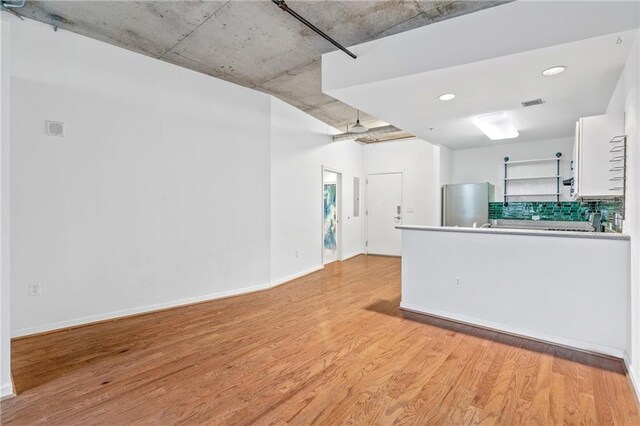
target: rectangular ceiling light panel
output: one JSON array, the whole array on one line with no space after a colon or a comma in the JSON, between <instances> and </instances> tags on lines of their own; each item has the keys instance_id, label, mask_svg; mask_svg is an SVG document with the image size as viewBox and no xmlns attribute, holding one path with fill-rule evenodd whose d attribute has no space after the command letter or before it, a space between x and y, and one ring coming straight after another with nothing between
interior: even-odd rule
<instances>
[{"instance_id":1,"label":"rectangular ceiling light panel","mask_svg":"<svg viewBox=\"0 0 640 426\"><path fill-rule=\"evenodd\" d=\"M492 140L497 140L510 139L518 137L519 133L515 126L504 112L488 114L475 117L473 120L474 125L480 129L484 134Z\"/></svg>"}]
</instances>

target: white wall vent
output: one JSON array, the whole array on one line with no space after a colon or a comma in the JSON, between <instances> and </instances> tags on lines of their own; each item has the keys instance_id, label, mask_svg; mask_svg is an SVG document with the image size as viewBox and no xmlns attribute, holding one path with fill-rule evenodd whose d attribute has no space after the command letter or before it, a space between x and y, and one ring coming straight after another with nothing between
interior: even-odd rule
<instances>
[{"instance_id":1,"label":"white wall vent","mask_svg":"<svg viewBox=\"0 0 640 426\"><path fill-rule=\"evenodd\" d=\"M529 107L543 104L544 102L541 98L533 100L522 102L522 106L525 107Z\"/></svg>"},{"instance_id":2,"label":"white wall vent","mask_svg":"<svg viewBox=\"0 0 640 426\"><path fill-rule=\"evenodd\" d=\"M60 122L50 121L45 121L45 125L46 135L61 137L64 137L64 123Z\"/></svg>"}]
</instances>

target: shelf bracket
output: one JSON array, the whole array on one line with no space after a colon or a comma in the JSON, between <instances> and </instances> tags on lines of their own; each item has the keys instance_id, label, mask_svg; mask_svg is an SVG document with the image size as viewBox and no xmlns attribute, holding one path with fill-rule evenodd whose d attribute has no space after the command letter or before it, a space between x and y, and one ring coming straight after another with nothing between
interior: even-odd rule
<instances>
[{"instance_id":1,"label":"shelf bracket","mask_svg":"<svg viewBox=\"0 0 640 426\"><path fill-rule=\"evenodd\" d=\"M556 191L557 205L560 206L560 159L563 153L559 152L558 151L555 155L557 159L556 162L557 162L556 175L557 176L556 181L557 185L556 186Z\"/></svg>"},{"instance_id":2,"label":"shelf bracket","mask_svg":"<svg viewBox=\"0 0 640 426\"><path fill-rule=\"evenodd\" d=\"M509 160L509 157L504 157L504 174L503 195L503 205L506 206L508 205L507 196L507 190L508 174L507 170L508 170L507 164Z\"/></svg>"}]
</instances>

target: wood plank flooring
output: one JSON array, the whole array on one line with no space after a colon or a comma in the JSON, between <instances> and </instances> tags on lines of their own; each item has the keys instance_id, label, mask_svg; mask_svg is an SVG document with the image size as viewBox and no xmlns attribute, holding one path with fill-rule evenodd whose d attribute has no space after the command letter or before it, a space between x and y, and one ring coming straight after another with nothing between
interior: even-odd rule
<instances>
[{"instance_id":1,"label":"wood plank flooring","mask_svg":"<svg viewBox=\"0 0 640 426\"><path fill-rule=\"evenodd\" d=\"M361 256L342 263L333 263L321 271L267 291L83 327L13 341L13 372L19 396L1 402L2 424L94 425L235 424L241 425L328 424L540 424L640 424L635 398L620 362L444 321L400 311L400 262L398 258Z\"/></svg>"}]
</instances>

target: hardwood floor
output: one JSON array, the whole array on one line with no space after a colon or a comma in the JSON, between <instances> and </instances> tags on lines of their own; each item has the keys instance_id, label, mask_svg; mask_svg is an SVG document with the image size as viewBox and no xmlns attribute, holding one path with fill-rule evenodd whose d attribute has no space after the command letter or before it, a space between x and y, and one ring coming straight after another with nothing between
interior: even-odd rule
<instances>
[{"instance_id":1,"label":"hardwood floor","mask_svg":"<svg viewBox=\"0 0 640 426\"><path fill-rule=\"evenodd\" d=\"M621 362L400 311L400 262L398 258L360 256L268 291L164 311L13 341L13 372L19 396L1 402L2 424L106 425L155 424L232 424L255 425L280 424L542 424L640 424L636 403Z\"/></svg>"}]
</instances>

